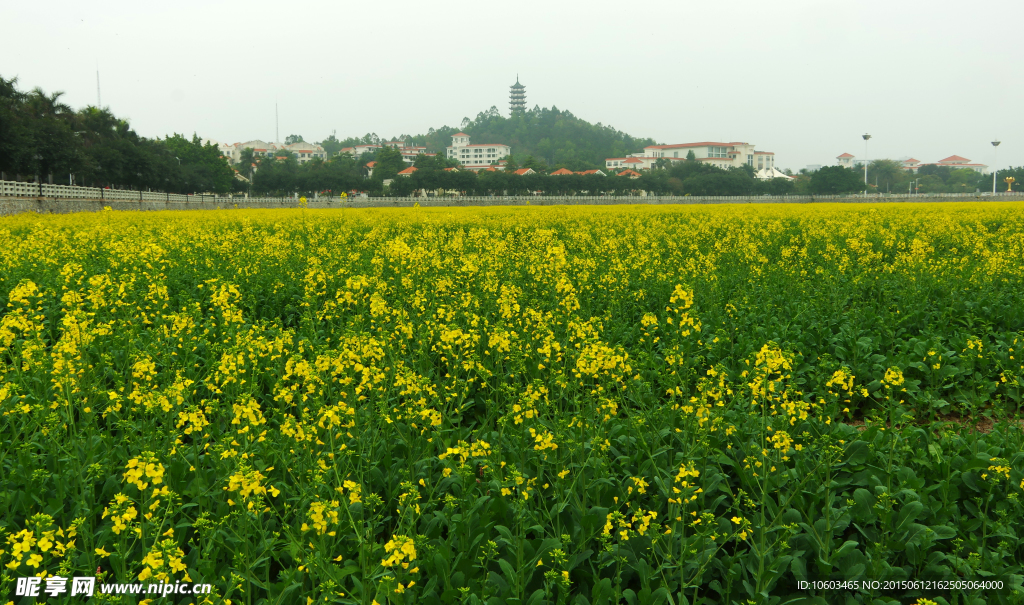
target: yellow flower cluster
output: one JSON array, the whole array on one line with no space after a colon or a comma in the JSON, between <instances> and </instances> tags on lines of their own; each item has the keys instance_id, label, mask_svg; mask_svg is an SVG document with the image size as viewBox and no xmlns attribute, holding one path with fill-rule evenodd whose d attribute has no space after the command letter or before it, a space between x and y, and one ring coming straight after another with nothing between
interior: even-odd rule
<instances>
[{"instance_id":1,"label":"yellow flower cluster","mask_svg":"<svg viewBox=\"0 0 1024 605\"><path fill-rule=\"evenodd\" d=\"M248 501L251 496L265 495L269 492L271 496L275 497L279 495L281 491L272 485L264 485L265 476L261 472L251 468L243 467L228 478L228 485L224 489L229 492L238 492L242 499ZM252 510L256 503L249 500L248 505L249 510Z\"/></svg>"},{"instance_id":2,"label":"yellow flower cluster","mask_svg":"<svg viewBox=\"0 0 1024 605\"><path fill-rule=\"evenodd\" d=\"M32 568L32 573L38 575L38 571L45 570L44 559L62 559L75 548L77 526L73 524L64 529L55 525L53 518L45 514L38 514L29 519L24 529L6 535L6 545L11 550L7 553L9 560L3 565L12 571L16 571L23 565Z\"/></svg>"},{"instance_id":3,"label":"yellow flower cluster","mask_svg":"<svg viewBox=\"0 0 1024 605\"><path fill-rule=\"evenodd\" d=\"M341 504L336 499L329 502L317 501L311 502L308 517L313 529L319 534L328 533L328 530L331 525L337 525L339 521L339 515L338 508ZM301 528L304 532L309 531L310 527L307 523L303 523ZM334 535L334 532L330 532L329 535Z\"/></svg>"},{"instance_id":4,"label":"yellow flower cluster","mask_svg":"<svg viewBox=\"0 0 1024 605\"><path fill-rule=\"evenodd\" d=\"M138 576L139 581L145 581L151 579L162 581L169 581L172 575L186 570L186 566L182 561L184 554L174 539L168 538L154 545L142 560L143 569ZM182 579L187 582L191 580L187 574Z\"/></svg>"},{"instance_id":5,"label":"yellow flower cluster","mask_svg":"<svg viewBox=\"0 0 1024 605\"><path fill-rule=\"evenodd\" d=\"M128 461L124 475L124 479L130 484L134 485L141 491L146 489L150 483L157 485L163 482L163 478L165 471L163 466L153 452L143 452L141 455Z\"/></svg>"},{"instance_id":6,"label":"yellow flower cluster","mask_svg":"<svg viewBox=\"0 0 1024 605\"><path fill-rule=\"evenodd\" d=\"M456 446L447 448L445 453L440 454L437 458L444 460L450 457L455 460L458 464L463 465L470 458L479 458L491 455L491 447L486 441L478 440L470 444L460 440Z\"/></svg>"},{"instance_id":7,"label":"yellow flower cluster","mask_svg":"<svg viewBox=\"0 0 1024 605\"><path fill-rule=\"evenodd\" d=\"M119 492L103 511L102 518L110 517L113 524L112 530L115 534L119 534L128 528L130 523L134 521L139 514L129 497Z\"/></svg>"},{"instance_id":8,"label":"yellow flower cluster","mask_svg":"<svg viewBox=\"0 0 1024 605\"><path fill-rule=\"evenodd\" d=\"M391 539L385 544L385 551L388 555L387 559L382 559L381 565L385 567L392 567L399 565L404 569L408 567L412 561L416 559L417 553L415 548L415 544L413 539L404 535L393 535Z\"/></svg>"}]
</instances>

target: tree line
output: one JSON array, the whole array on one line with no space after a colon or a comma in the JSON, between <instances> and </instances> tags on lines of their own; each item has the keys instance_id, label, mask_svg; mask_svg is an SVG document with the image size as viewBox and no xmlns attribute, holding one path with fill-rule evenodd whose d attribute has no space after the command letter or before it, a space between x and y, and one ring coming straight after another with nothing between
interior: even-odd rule
<instances>
[{"instance_id":1,"label":"tree line","mask_svg":"<svg viewBox=\"0 0 1024 605\"><path fill-rule=\"evenodd\" d=\"M413 165L417 169L410 174L398 174L407 168L400 151L386 146L375 153L368 153L356 158L346 153L324 161L317 158L302 164L288 151L280 151L273 157L257 157L247 150L240 164L250 166L251 190L252 195L276 196L321 194L332 195L355 190L373 196L409 196L417 193L479 195L525 195L537 193L559 195L639 194L713 196L778 195L806 193L829 195L864 191L863 177L858 171L840 167L826 167L804 178L805 183L786 178L758 180L750 166L743 166L726 170L693 159L675 162L664 161L632 178L626 173L553 175L549 173L553 169L533 164L534 173L521 175L515 171L523 165L511 156L503 169L475 172L459 168L458 162L440 155L419 155Z\"/></svg>"},{"instance_id":2,"label":"tree line","mask_svg":"<svg viewBox=\"0 0 1024 605\"><path fill-rule=\"evenodd\" d=\"M75 111L61 100L62 92L48 94L38 88L26 93L17 88L17 78L6 79L0 76L0 170L4 178L112 188L165 191L175 193L213 192L226 193L233 189L234 171L213 145L203 145L195 134L190 140L178 133L160 140L138 136L126 120L114 116L109 109L91 106Z\"/></svg>"}]
</instances>

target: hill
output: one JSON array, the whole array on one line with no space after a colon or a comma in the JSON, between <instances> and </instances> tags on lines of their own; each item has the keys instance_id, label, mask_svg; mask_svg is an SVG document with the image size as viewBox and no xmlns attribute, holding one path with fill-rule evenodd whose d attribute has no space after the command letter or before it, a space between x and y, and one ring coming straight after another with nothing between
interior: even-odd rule
<instances>
[{"instance_id":1,"label":"hill","mask_svg":"<svg viewBox=\"0 0 1024 605\"><path fill-rule=\"evenodd\" d=\"M539 163L550 166L564 166L572 170L603 168L605 157L620 157L640 151L644 146L656 144L652 138L637 138L602 123L592 124L558 107L544 108L536 106L531 110L508 117L502 115L493 105L489 110L480 113L473 119L465 118L458 127L446 126L429 129L427 133L418 135L403 135L395 138L426 147L433 152L443 152L451 142L451 136L460 131L469 134L473 143L493 143L508 144L512 149L514 158L520 165L528 163L531 157ZM338 141L331 138L321 143L329 153L354 144L380 142L380 138L375 134L368 134L362 137Z\"/></svg>"}]
</instances>

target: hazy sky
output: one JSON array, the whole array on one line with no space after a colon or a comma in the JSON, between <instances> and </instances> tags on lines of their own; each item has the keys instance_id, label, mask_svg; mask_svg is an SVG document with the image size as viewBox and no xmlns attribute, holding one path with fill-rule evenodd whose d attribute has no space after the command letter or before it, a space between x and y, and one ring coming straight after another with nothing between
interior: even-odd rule
<instances>
[{"instance_id":1,"label":"hazy sky","mask_svg":"<svg viewBox=\"0 0 1024 605\"><path fill-rule=\"evenodd\" d=\"M520 74L529 107L555 105L585 119L662 142L745 141L776 154L779 168L831 163L843 151L864 158L863 133L872 134L867 157L914 157L928 163L955 153L988 165L993 162L992 138L1000 138L998 166L1024 165L1024 122L1021 118L1024 3L1018 1L842 1L820 0L588 2L305 1L39 2L1 0L0 76L18 76L21 89L63 90L73 108L96 103L96 68L101 72L102 103L129 120L139 134L152 137L181 132L228 142L274 138L274 103L279 105L281 139L294 132L314 142L336 131L339 138L373 132L383 137L423 133L431 126L453 125L494 105L508 114L508 88Z\"/></svg>"}]
</instances>

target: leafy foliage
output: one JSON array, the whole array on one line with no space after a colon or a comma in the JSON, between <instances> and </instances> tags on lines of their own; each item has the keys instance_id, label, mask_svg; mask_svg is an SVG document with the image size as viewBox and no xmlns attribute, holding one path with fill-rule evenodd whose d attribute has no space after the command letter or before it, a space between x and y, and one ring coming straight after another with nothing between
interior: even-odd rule
<instances>
[{"instance_id":1,"label":"leafy foliage","mask_svg":"<svg viewBox=\"0 0 1024 605\"><path fill-rule=\"evenodd\" d=\"M864 191L866 187L863 179L863 175L854 170L840 166L826 166L814 172L810 178L810 191L815 194L832 195Z\"/></svg>"},{"instance_id":2,"label":"leafy foliage","mask_svg":"<svg viewBox=\"0 0 1024 605\"><path fill-rule=\"evenodd\" d=\"M19 92L16 79L6 80L0 76L0 169L11 177L39 175L44 180L51 174L57 183L66 182L73 174L75 183L82 185L156 190L182 193L201 192L225 193L231 191L234 173L213 145L203 147L195 134L190 142L178 133L163 140L140 137L130 127L127 121L117 118L106 108L87 107L76 112L60 101L62 93L46 94L38 88L28 93Z\"/></svg>"}]
</instances>

